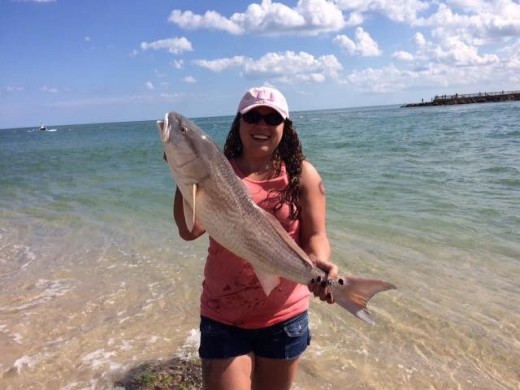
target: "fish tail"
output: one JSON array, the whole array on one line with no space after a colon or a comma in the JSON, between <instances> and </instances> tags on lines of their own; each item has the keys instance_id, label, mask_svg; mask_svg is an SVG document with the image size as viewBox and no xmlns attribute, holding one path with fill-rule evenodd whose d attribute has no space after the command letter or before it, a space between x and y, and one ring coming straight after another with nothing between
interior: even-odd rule
<instances>
[{"instance_id":1,"label":"fish tail","mask_svg":"<svg viewBox=\"0 0 520 390\"><path fill-rule=\"evenodd\" d=\"M363 321L371 325L375 324L368 311L366 306L371 297L380 292L396 288L393 284L379 280L373 280L356 277L340 277L334 284L334 299L336 303Z\"/></svg>"}]
</instances>

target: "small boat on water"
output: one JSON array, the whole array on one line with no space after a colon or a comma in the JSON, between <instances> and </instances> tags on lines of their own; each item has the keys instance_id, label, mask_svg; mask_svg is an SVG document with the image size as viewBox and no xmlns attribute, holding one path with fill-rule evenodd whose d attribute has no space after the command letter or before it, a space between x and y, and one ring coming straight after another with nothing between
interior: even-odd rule
<instances>
[{"instance_id":1,"label":"small boat on water","mask_svg":"<svg viewBox=\"0 0 520 390\"><path fill-rule=\"evenodd\" d=\"M41 125L37 128L33 130L35 131L40 132L50 133L55 132L59 129L55 128L49 128L45 125L44 124L39 124ZM32 129L31 131L33 131Z\"/></svg>"}]
</instances>

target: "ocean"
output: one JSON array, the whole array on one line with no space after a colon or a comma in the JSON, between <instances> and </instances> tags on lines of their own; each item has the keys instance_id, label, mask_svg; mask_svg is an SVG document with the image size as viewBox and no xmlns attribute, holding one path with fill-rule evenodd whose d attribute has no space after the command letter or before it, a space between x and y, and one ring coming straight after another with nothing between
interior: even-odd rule
<instances>
[{"instance_id":1,"label":"ocean","mask_svg":"<svg viewBox=\"0 0 520 390\"><path fill-rule=\"evenodd\" d=\"M510 102L407 109L391 106L298 112L291 113L307 158L321 173L327 192L327 228L333 251L333 259L345 273L391 281L398 289L379 294L368 304L377 325L368 326L339 307L312 300L310 315L312 344L303 357L293 389L520 389L520 102ZM164 160L155 121L55 126L56 132L43 132L33 128L0 130L0 389L110 389L127 371L145 362L197 356L199 305L207 236L190 243L179 240L172 216L174 184ZM193 118L195 122L222 146L233 117Z\"/></svg>"}]
</instances>

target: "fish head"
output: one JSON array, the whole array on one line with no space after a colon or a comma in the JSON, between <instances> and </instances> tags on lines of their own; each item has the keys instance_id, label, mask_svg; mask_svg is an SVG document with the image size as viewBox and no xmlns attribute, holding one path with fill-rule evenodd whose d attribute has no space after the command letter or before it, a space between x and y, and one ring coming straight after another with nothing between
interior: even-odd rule
<instances>
[{"instance_id":1,"label":"fish head","mask_svg":"<svg viewBox=\"0 0 520 390\"><path fill-rule=\"evenodd\" d=\"M159 135L164 148L164 152L169 166L177 182L181 182L187 184L195 184L204 178L208 176L210 171L209 162L217 147L209 137L195 124L180 114L175 112L171 112L166 114L164 121L158 121L157 124L159 131Z\"/></svg>"}]
</instances>

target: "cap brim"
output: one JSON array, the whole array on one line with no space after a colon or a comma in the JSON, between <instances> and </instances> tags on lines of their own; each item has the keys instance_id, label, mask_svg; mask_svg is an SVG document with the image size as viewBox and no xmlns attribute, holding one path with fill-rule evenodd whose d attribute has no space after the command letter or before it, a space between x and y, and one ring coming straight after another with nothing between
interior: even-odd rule
<instances>
[{"instance_id":1,"label":"cap brim","mask_svg":"<svg viewBox=\"0 0 520 390\"><path fill-rule=\"evenodd\" d=\"M257 107L268 107L274 110L280 114L283 118L284 120L288 118L288 117L287 113L284 112L278 108L266 103L256 103L254 104L249 106L245 108L240 111L240 114L244 114Z\"/></svg>"}]
</instances>

